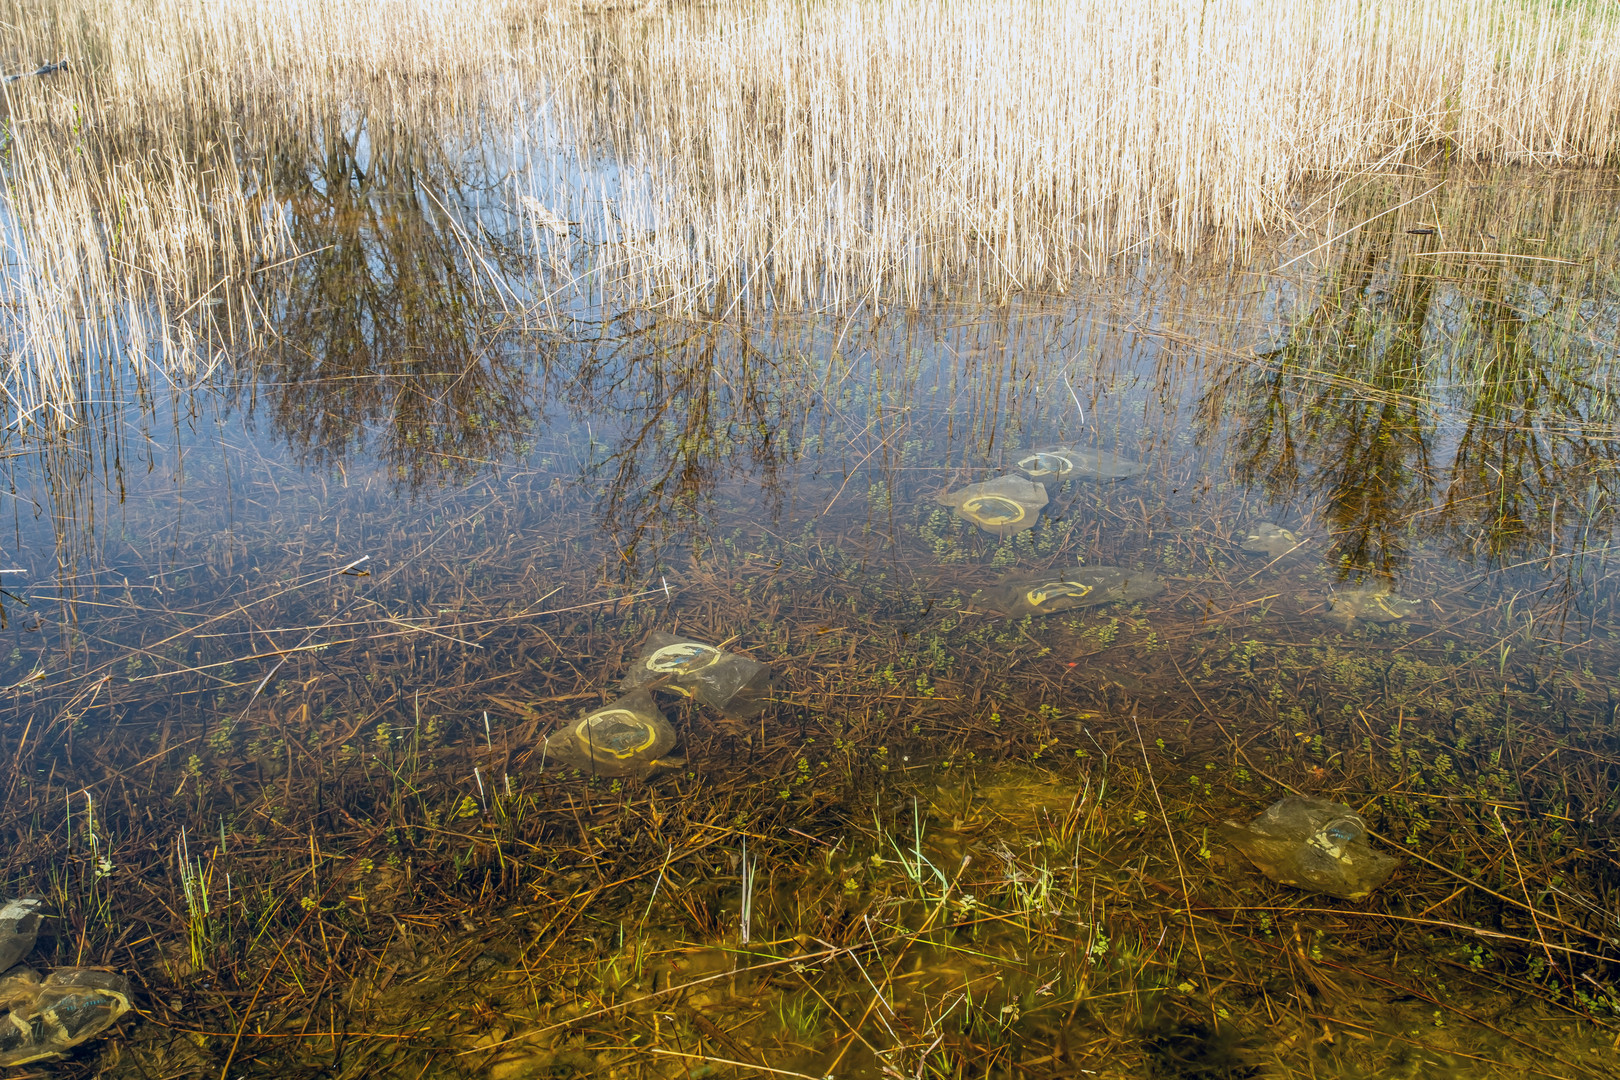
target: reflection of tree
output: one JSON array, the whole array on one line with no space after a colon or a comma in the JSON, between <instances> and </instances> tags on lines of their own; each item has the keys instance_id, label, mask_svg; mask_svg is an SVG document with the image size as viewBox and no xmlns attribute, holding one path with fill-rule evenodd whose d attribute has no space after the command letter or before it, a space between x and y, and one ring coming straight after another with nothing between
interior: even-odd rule
<instances>
[{"instance_id":1,"label":"reflection of tree","mask_svg":"<svg viewBox=\"0 0 1620 1080\"><path fill-rule=\"evenodd\" d=\"M1603 491L1620 455L1608 433L1619 388L1592 372L1588 356L1571 356L1564 350L1571 327L1560 325L1565 312L1555 311L1537 318L1523 307L1524 285L1501 270L1494 271L1495 285L1477 304L1479 321L1490 330L1477 355L1467 357L1456 383L1469 388L1449 482L1434 527L1445 530L1454 549L1504 557L1552 544L1557 526L1556 503L1565 497L1563 523L1571 526L1577 519L1567 495L1593 484Z\"/></svg>"},{"instance_id":2,"label":"reflection of tree","mask_svg":"<svg viewBox=\"0 0 1620 1080\"><path fill-rule=\"evenodd\" d=\"M466 222L477 220L473 197L492 184L468 173L454 151L426 145L407 133L343 124L333 119L318 130L319 138L286 143L270 156L264 181L286 202L290 247L299 254L276 274L269 310L276 337L257 373L273 420L307 462L331 465L364 446L388 464L392 476L410 486L447 473L453 475L505 451L504 442L525 428L529 373L512 352L489 343L486 265L473 265ZM515 245L504 245L479 226L479 258L500 273L522 273Z\"/></svg>"},{"instance_id":3,"label":"reflection of tree","mask_svg":"<svg viewBox=\"0 0 1620 1080\"><path fill-rule=\"evenodd\" d=\"M1273 502L1319 501L1348 569L1394 574L1413 537L1435 537L1456 557L1510 561L1548 548L1555 526L1576 527L1574 512L1553 520L1556 500L1620 458L1601 418L1614 415L1620 393L1604 373L1611 359L1589 325L1578 335L1570 324L1581 303L1578 283L1538 290L1501 263L1446 284L1430 259L1404 257L1395 249L1408 242L1391 221L1339 262L1310 312L1266 362L1217 383L1201 411L1205 417L1231 416L1238 479L1261 487ZM1439 423L1443 412L1459 418L1456 428Z\"/></svg>"},{"instance_id":4,"label":"reflection of tree","mask_svg":"<svg viewBox=\"0 0 1620 1080\"><path fill-rule=\"evenodd\" d=\"M1407 519L1427 502L1430 479L1429 459L1433 433L1422 416L1423 386L1422 353L1433 288L1429 277L1402 277L1389 289L1379 287L1378 266L1370 256L1343 268L1320 304L1274 356L1266 369L1225 390L1237 399L1238 428L1234 443L1239 473L1246 483L1260 485L1273 501L1293 500L1303 485L1321 494L1337 551L1351 567L1389 574L1402 559Z\"/></svg>"},{"instance_id":5,"label":"reflection of tree","mask_svg":"<svg viewBox=\"0 0 1620 1080\"><path fill-rule=\"evenodd\" d=\"M611 339L578 368L569 395L580 410L623 418L623 433L605 468L609 475L602 515L628 569L642 548L670 529L701 527L716 488L731 477L745 476L771 502L780 500L779 474L791 444L786 401L794 386L788 362L757 347L743 319L731 325L650 318L631 314L616 321Z\"/></svg>"},{"instance_id":6,"label":"reflection of tree","mask_svg":"<svg viewBox=\"0 0 1620 1080\"><path fill-rule=\"evenodd\" d=\"M697 323L665 319L638 310L616 315L563 348L544 340L526 356L498 334L493 278L520 283L534 268L523 259L520 230L501 235L475 207L506 202L500 180L476 174L477 156L423 143L410 134L344 126L333 120L314 138L289 143L269 159L264 181L286 202L290 247L301 254L276 274L269 307L275 339L257 369L262 409L307 463L331 466L363 451L381 459L398 482L411 487L498 459L532 436L548 405L566 403L579 421L600 418L596 434L613 440L602 517L631 569L648 529L689 528L702 521L701 504L731 472L746 473L773 499L783 450L782 369L755 346L746 321Z\"/></svg>"}]
</instances>

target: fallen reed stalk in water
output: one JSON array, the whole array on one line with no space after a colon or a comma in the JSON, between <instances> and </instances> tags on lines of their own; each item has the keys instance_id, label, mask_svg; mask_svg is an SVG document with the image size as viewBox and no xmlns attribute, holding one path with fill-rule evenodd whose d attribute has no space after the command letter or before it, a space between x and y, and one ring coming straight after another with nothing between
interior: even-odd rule
<instances>
[{"instance_id":1,"label":"fallen reed stalk in water","mask_svg":"<svg viewBox=\"0 0 1620 1080\"><path fill-rule=\"evenodd\" d=\"M1496 585L1446 605L1425 631L1332 630L1308 610L1335 564L1301 563L1257 583L1230 530L1252 512L1245 485L1217 485L1192 506L1166 497L1207 477L1208 463L1177 454L1128 487L1074 489L1026 545L935 522L928 496L952 462L1055 422L1037 402L1007 403L999 386L1048 335L988 320L935 373L880 340L885 390L949 382L951 402L904 410L865 387L831 402L822 388L856 382L843 359L775 368L789 446L817 433L861 466L798 475L799 518L762 515L756 500L713 479L758 429L704 394L745 394L761 353L738 353L684 327L600 348L645 358L575 385L590 415L629 414L624 441L649 469L695 445L710 540L660 554L675 582L603 604L603 569L682 511L632 477L612 497L656 503L654 519L623 513L610 544L590 459L555 431L527 459L434 494L404 518L381 470L350 462L306 539L288 540L312 514L275 457L247 462L245 482L266 516L186 516L167 533L163 591L59 586L39 549L24 597L90 651L0 700L0 748L18 784L5 803L4 879L15 892L52 884L55 953L140 974L150 1018L114 1042L131 1072L198 1077L299 1070L327 1076L414 1075L452 1060L493 1072L634 1069L675 1080L691 1056L817 1075L892 1066L903 1075L1133 1076L1231 1040L1237 1064L1308 1076L1324 1046L1370 1067L1411 1047L1497 1064L1498 1075L1602 1076L1606 1058L1572 1059L1545 1033L1554 1024L1603 1048L1614 1036L1607 991L1615 963L1602 836L1613 817L1612 704L1578 697L1526 650L1495 659L1494 643L1546 631L1548 598L1525 615ZM668 700L692 765L678 773L608 784L540 764L540 737L585 701L604 699L648 628L679 628L779 665L782 700L760 726ZM1292 788L1352 801L1410 856L1398 882L1359 907L1310 900L1244 872L1216 831ZM973 614L970 600L1012 552L1028 565L1146 561L1173 581L1153 603L1010 624ZM1394 430L1433 390L1384 380L1367 355L1322 350L1295 357L1289 401L1341 383L1390 399L1382 430ZM1301 335L1363 317L1360 261ZM1255 364L1212 379L1210 411L1237 424ZM145 488L130 495L129 536L146 537L170 517ZM1599 603L1589 652L1600 670L1613 669L1615 609ZM1495 1019L1494 997L1511 995L1542 1030ZM1107 401L1086 407L1089 434L1126 422ZM1413 320L1403 287L1376 309L1390 326ZM269 648L327 626L320 651ZM354 527L379 572L354 577ZM1369 1036L1323 1044L1323 1023ZM363 383L326 383L328 409Z\"/></svg>"}]
</instances>

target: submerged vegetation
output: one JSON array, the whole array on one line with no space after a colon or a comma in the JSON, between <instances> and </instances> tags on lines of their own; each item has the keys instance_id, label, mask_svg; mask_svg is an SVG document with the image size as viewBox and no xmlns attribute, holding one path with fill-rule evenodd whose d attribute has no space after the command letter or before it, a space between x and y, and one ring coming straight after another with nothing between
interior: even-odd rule
<instances>
[{"instance_id":1,"label":"submerged vegetation","mask_svg":"<svg viewBox=\"0 0 1620 1080\"><path fill-rule=\"evenodd\" d=\"M488 1076L1075 1076L1607 1076L1617 1031L1613 837L1620 624L1608 547L1614 530L1609 268L1579 258L1605 220L1582 176L1528 188L1514 176L1478 175L1476 189L1311 256L1309 272L1189 289L1182 274L986 311L958 305L836 322L777 313L722 325L634 314L505 336L445 336L466 277L355 251L467 252L433 237L434 205L362 200L305 225L331 308L390 297L346 334L294 303L244 389L188 399L170 448L116 413L105 430L10 461L16 496L53 508L24 538L6 599L6 888L47 892L59 916L44 947L59 960L110 964L138 978L143 1016L92 1066L127 1075ZM541 756L543 735L602 701L655 628L719 643L777 668L778 701L748 723L665 697L686 765L651 777L590 780ZM1404 865L1364 904L1313 897L1259 879L1221 833L1293 790L1351 803ZM1037 529L997 539L940 510L936 493L1048 438L1140 454L1149 471L1115 486L1061 486ZM975 601L1006 574L1079 565L1152 569L1169 587L1148 600L1030 619L993 619ZM1433 259L1421 220L1454 234L1476 226L1547 253L1534 260ZM1334 590L1393 581L1419 608L1387 625L1325 618ZM1247 527L1263 515L1283 520L1302 545L1274 559L1241 551ZM98 463L146 460L114 495ZM1541 481L1480 488L1478 468Z\"/></svg>"}]
</instances>

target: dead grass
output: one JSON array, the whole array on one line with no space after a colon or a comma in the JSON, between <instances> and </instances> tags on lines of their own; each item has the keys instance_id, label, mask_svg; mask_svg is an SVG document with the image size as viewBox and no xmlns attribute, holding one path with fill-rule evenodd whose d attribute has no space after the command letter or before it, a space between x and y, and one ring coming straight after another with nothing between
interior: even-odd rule
<instances>
[{"instance_id":1,"label":"dead grass","mask_svg":"<svg viewBox=\"0 0 1620 1080\"><path fill-rule=\"evenodd\" d=\"M713 281L794 303L915 300L940 288L1000 295L1025 288L1066 287L1076 273L1102 270L1111 256L1156 241L1182 253L1240 243L1263 227L1292 224L1303 181L1390 166L1440 147L1457 158L1544 163L1605 162L1616 147L1619 74L1613 17L1530 6L1437 2L1412 5L990 2L964 4L728 4L607 16L582 50L575 22L552 21L542 60L567 144L633 164L626 179L573 192L556 179L541 197L591 221L601 240L622 244L650 282L703 297Z\"/></svg>"},{"instance_id":2,"label":"dead grass","mask_svg":"<svg viewBox=\"0 0 1620 1080\"><path fill-rule=\"evenodd\" d=\"M1298 224L1301 185L1315 178L1388 168L1421 154L1542 164L1605 163L1616 149L1620 24L1609 7L1553 4L1283 2L1131 5L980 0L963 5L739 2L629 5L441 2L203 4L172 0L108 6L79 0L0 4L0 53L14 71L67 57L69 70L9 84L5 293L8 351L3 387L17 416L70 422L96 376L133 371L191 382L254 343L264 322L262 270L305 255L287 243L289 202L277 179L320 162L334 130L435 146L448 173L480 142L513 147L513 166L497 202L530 218L538 287L491 290L489 301L510 307L581 289L593 302L649 299L685 311L749 303L854 305L961 292L998 297L1027 288L1056 288L1146 245L1183 253L1242 245L1260 229Z\"/></svg>"}]
</instances>

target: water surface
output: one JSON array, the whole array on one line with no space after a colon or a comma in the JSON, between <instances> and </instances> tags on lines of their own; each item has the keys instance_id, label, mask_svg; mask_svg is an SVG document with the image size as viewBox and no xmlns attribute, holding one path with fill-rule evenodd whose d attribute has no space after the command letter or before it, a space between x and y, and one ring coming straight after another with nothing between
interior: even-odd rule
<instances>
[{"instance_id":1,"label":"water surface","mask_svg":"<svg viewBox=\"0 0 1620 1080\"><path fill-rule=\"evenodd\" d=\"M411 169L333 160L294 202L300 258L267 280L268 343L199 388L117 385L65 436L10 439L0 716L8 778L6 886L48 892L61 914L46 950L136 972L151 1004L126 1053L182 1076L230 1067L353 1076L384 1067L437 1074L694 1076L757 1066L816 1076L939 1075L1607 1075L1614 1017L1617 623L1614 567L1616 293L1607 237L1616 204L1591 178L1455 175L1442 205L1280 240L1235 266L1130 263L1065 295L794 314L749 301L678 319L656 304L514 303L539 292L476 180L431 200ZM646 779L592 780L539 759L544 733L605 700L651 629L721 643L778 670L777 701L745 722L664 694L685 764ZM1403 863L1392 883L1358 905L1267 883L1218 837L1292 789L1352 804ZM1035 529L1002 539L959 519L936 496L1007 472L1031 447L1071 445L1141 461L1139 477L1057 486ZM1024 619L996 617L984 599L1004 579L1084 566L1157 574L1165 589L1149 599ZM1394 205L1416 176L1341 189L1350 207ZM1345 615L1358 589L1411 601L1387 622ZM1298 538L1276 556L1241 550L1263 521ZM238 1027L303 1036L231 1046ZM489 222L474 248L451 224Z\"/></svg>"}]
</instances>

